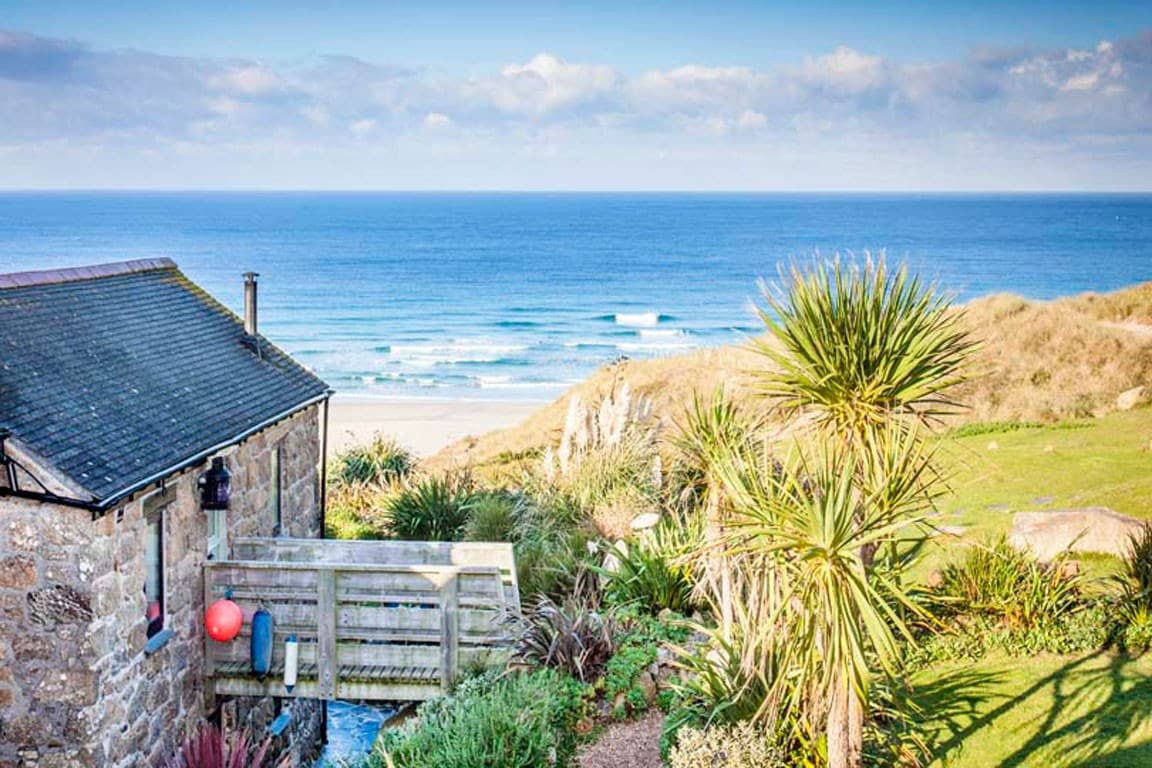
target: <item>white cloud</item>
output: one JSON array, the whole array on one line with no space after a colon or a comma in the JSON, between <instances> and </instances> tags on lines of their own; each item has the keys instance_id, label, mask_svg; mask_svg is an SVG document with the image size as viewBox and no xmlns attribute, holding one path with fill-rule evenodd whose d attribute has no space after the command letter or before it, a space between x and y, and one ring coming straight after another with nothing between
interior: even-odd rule
<instances>
[{"instance_id":1,"label":"white cloud","mask_svg":"<svg viewBox=\"0 0 1152 768\"><path fill-rule=\"evenodd\" d=\"M864 54L849 47L842 46L835 49L832 53L807 60L802 69L803 75L808 82L816 86L843 93L860 93L881 87L886 84L887 72L885 61L878 56Z\"/></svg>"},{"instance_id":2,"label":"white cloud","mask_svg":"<svg viewBox=\"0 0 1152 768\"><path fill-rule=\"evenodd\" d=\"M353 121L349 126L349 131L353 134L360 136L372 133L377 129L378 125L377 121L369 118Z\"/></svg>"},{"instance_id":3,"label":"white cloud","mask_svg":"<svg viewBox=\"0 0 1152 768\"><path fill-rule=\"evenodd\" d=\"M253 64L233 67L222 73L212 77L208 80L214 87L238 94L252 96L265 94L276 91L282 87L281 79L271 70L263 65Z\"/></svg>"},{"instance_id":4,"label":"white cloud","mask_svg":"<svg viewBox=\"0 0 1152 768\"><path fill-rule=\"evenodd\" d=\"M79 43L0 32L0 148L8 154L51 145L111 152L133 151L203 157L276 145L279 157L341 151L362 152L405 143L416 158L422 145L469 157L502 148L573 161L587 151L625 157L641 148L674 157L714 158L719 151L759 158L807 158L834 168L851 136L878 157L890 149L908 165L937 162L946 143L981 148L990 166L1008 167L1009 153L1039 146L1104 163L1148 150L1152 134L1152 34L1072 48L974 51L971 55L945 60L897 62L846 45L776 68L682 64L630 76L604 63L570 61L546 52L479 77L451 78L333 55L293 66L267 62L169 56L137 51L93 51ZM926 147L922 159L900 153L909 146ZM27 175L9 183L35 184ZM1127 173L1144 166L1129 161ZM878 164L868 156L853 162Z\"/></svg>"},{"instance_id":5,"label":"white cloud","mask_svg":"<svg viewBox=\"0 0 1152 768\"><path fill-rule=\"evenodd\" d=\"M540 53L526 63L507 65L501 69L499 77L483 80L481 85L497 107L508 112L540 114L593 99L612 90L619 80L615 70L607 66L568 63L549 53Z\"/></svg>"}]
</instances>

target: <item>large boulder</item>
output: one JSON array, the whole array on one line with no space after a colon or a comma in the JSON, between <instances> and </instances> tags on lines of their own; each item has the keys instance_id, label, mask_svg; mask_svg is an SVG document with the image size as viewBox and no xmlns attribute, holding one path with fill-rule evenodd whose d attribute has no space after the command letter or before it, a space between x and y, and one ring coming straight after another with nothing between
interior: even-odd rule
<instances>
[{"instance_id":1,"label":"large boulder","mask_svg":"<svg viewBox=\"0 0 1152 768\"><path fill-rule=\"evenodd\" d=\"M1143 526L1143 521L1103 507L1091 507L1059 510L1026 512L1017 513L1014 517L1010 541L1015 547L1031 549L1040 560L1049 560L1066 549L1078 552L1098 552L1122 557L1127 554L1131 535Z\"/></svg>"},{"instance_id":2,"label":"large boulder","mask_svg":"<svg viewBox=\"0 0 1152 768\"><path fill-rule=\"evenodd\" d=\"M1116 404L1116 408L1123 411L1130 410L1146 402L1146 388L1143 386L1137 386L1122 393L1117 397Z\"/></svg>"}]
</instances>

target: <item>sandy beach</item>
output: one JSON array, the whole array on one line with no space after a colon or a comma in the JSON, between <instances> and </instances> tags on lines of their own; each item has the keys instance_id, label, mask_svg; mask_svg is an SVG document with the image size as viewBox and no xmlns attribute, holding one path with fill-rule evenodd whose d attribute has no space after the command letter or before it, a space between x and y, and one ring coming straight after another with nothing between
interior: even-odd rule
<instances>
[{"instance_id":1,"label":"sandy beach","mask_svg":"<svg viewBox=\"0 0 1152 768\"><path fill-rule=\"evenodd\" d=\"M460 438L479 435L515 425L542 407L543 403L452 401L389 401L335 397L331 402L328 450L335 453L350 445L368 441L376 431L393 436L419 456L428 456Z\"/></svg>"}]
</instances>

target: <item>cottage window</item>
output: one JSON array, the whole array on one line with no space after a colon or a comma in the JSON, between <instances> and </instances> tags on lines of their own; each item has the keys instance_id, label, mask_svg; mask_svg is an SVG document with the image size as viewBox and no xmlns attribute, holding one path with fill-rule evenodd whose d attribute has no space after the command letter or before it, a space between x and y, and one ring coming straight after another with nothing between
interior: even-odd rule
<instances>
[{"instance_id":1,"label":"cottage window","mask_svg":"<svg viewBox=\"0 0 1152 768\"><path fill-rule=\"evenodd\" d=\"M164 542L164 521L166 506L160 506L146 513L146 538L144 551L145 569L145 581L144 590L146 601L147 637L151 638L163 630L165 609L164 592L165 585L164 572Z\"/></svg>"},{"instance_id":2,"label":"cottage window","mask_svg":"<svg viewBox=\"0 0 1152 768\"><path fill-rule=\"evenodd\" d=\"M278 442L271 455L271 479L272 483L271 496L271 502L273 518L273 534L277 536L286 534L283 528L282 494L283 442Z\"/></svg>"}]
</instances>

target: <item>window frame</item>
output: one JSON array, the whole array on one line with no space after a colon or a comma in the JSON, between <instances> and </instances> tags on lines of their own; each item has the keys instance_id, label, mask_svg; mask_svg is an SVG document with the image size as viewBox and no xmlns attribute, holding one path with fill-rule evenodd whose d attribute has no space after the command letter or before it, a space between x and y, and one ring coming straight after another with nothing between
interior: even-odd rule
<instances>
[{"instance_id":1,"label":"window frame","mask_svg":"<svg viewBox=\"0 0 1152 768\"><path fill-rule=\"evenodd\" d=\"M271 474L272 488L270 496L270 501L273 524L272 531L274 536L278 537L287 535L284 524L283 517L283 440L279 440L275 445L271 453Z\"/></svg>"},{"instance_id":2,"label":"window frame","mask_svg":"<svg viewBox=\"0 0 1152 768\"><path fill-rule=\"evenodd\" d=\"M216 510L206 510L207 524L206 559L212 561L225 558L227 551L227 509L218 509Z\"/></svg>"},{"instance_id":3,"label":"window frame","mask_svg":"<svg viewBox=\"0 0 1152 768\"><path fill-rule=\"evenodd\" d=\"M142 503L142 512L144 520L145 542L144 556L146 605L144 615L147 620L147 584L150 577L147 551L154 524L156 527L158 564L157 585L159 608L159 616L145 625L146 639L150 640L162 634L167 628L170 616L168 597L168 579L167 575L168 563L167 547L168 511L177 497L173 488L163 488L145 498Z\"/></svg>"}]
</instances>

